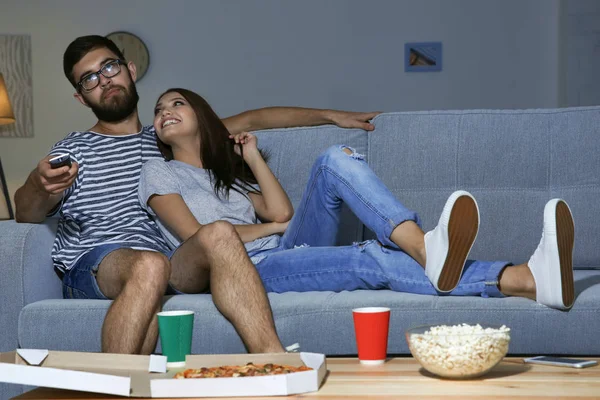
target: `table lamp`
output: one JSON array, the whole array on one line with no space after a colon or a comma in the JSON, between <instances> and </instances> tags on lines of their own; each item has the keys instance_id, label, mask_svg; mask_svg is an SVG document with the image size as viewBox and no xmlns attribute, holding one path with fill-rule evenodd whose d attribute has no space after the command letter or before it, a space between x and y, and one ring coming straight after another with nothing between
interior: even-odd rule
<instances>
[{"instance_id":1,"label":"table lamp","mask_svg":"<svg viewBox=\"0 0 600 400\"><path fill-rule=\"evenodd\" d=\"M0 74L0 125L10 124L15 122L15 118L9 99L4 80L2 74ZM14 216L11 203L7 185L2 166L1 161L0 162L0 183L3 195L5 199L6 205L8 212L9 219L13 219Z\"/></svg>"}]
</instances>

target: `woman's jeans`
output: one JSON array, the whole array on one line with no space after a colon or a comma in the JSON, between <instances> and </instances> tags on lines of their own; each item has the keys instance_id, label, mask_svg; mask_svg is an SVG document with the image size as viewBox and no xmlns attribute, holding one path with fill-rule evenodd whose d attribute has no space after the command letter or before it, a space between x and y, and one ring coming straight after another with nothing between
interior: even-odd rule
<instances>
[{"instance_id":1,"label":"woman's jeans","mask_svg":"<svg viewBox=\"0 0 600 400\"><path fill-rule=\"evenodd\" d=\"M436 294L437 292L425 274L424 269L414 259L398 248L389 238L396 226L405 221L413 221L420 224L417 214L400 203L368 166L363 157L347 146L333 146L319 156L312 168L310 177L303 198L277 248L255 252L249 255L263 258L255 265L268 292L341 291L363 289L382 289L419 294ZM510 263L498 262L474 261L468 260L459 284L450 294L489 297L504 297L497 288L500 272ZM341 207L344 202L370 230L376 234L377 239L354 244L350 246L335 246ZM352 154L345 153L343 149L351 150Z\"/></svg>"}]
</instances>

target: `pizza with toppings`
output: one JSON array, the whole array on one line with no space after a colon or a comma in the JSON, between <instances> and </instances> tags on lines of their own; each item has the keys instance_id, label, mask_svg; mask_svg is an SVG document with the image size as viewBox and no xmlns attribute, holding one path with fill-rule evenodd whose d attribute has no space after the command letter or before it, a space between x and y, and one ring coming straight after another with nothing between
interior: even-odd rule
<instances>
[{"instance_id":1,"label":"pizza with toppings","mask_svg":"<svg viewBox=\"0 0 600 400\"><path fill-rule=\"evenodd\" d=\"M294 367L296 366L274 364L270 363L264 364L253 364L251 362L243 366L224 366L194 369L187 369L174 375L174 379L200 378L238 377L277 375L312 370L312 368L306 366Z\"/></svg>"}]
</instances>

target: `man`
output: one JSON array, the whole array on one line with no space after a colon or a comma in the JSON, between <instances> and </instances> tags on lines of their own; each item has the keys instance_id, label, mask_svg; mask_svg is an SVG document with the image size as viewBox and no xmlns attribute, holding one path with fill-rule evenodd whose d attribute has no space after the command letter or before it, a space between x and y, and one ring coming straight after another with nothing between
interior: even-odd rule
<instances>
[{"instance_id":1,"label":"man","mask_svg":"<svg viewBox=\"0 0 600 400\"><path fill-rule=\"evenodd\" d=\"M225 222L218 222L204 226L173 253L169 251L154 222L140 206L136 196L141 165L150 158L162 157L156 146L153 128L141 126L137 111L136 66L126 61L115 43L101 36L79 37L69 45L64 54L64 73L76 90L75 98L94 112L99 121L88 131L72 133L53 147L50 155L41 160L15 196L17 221L39 223L48 215L59 213L61 217L52 253L54 265L63 275L63 293L66 298L114 299L107 313L102 330L102 351L115 353L150 354L155 348L158 333L156 313L160 308L163 295L181 293L178 288L190 288L190 282L209 280L215 305L234 326L250 352L282 352L283 348L276 333L271 310L263 285L233 226ZM223 120L230 133L270 128L331 123L348 128L375 129L367 121L377 113L350 113L338 111L277 107L246 112ZM52 169L48 159L59 153L68 153L73 161L73 165Z\"/></svg>"}]
</instances>

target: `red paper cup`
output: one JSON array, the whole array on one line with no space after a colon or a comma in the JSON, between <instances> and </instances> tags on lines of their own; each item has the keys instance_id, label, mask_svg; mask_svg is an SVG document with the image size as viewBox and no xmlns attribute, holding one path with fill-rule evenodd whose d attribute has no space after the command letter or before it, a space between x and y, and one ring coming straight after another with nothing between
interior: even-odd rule
<instances>
[{"instance_id":1,"label":"red paper cup","mask_svg":"<svg viewBox=\"0 0 600 400\"><path fill-rule=\"evenodd\" d=\"M390 309L385 307L366 307L364 308L358 308L353 310L353 316L358 352L358 357L361 364L372 365L379 365L385 362L387 355L387 347L389 327Z\"/></svg>"}]
</instances>

